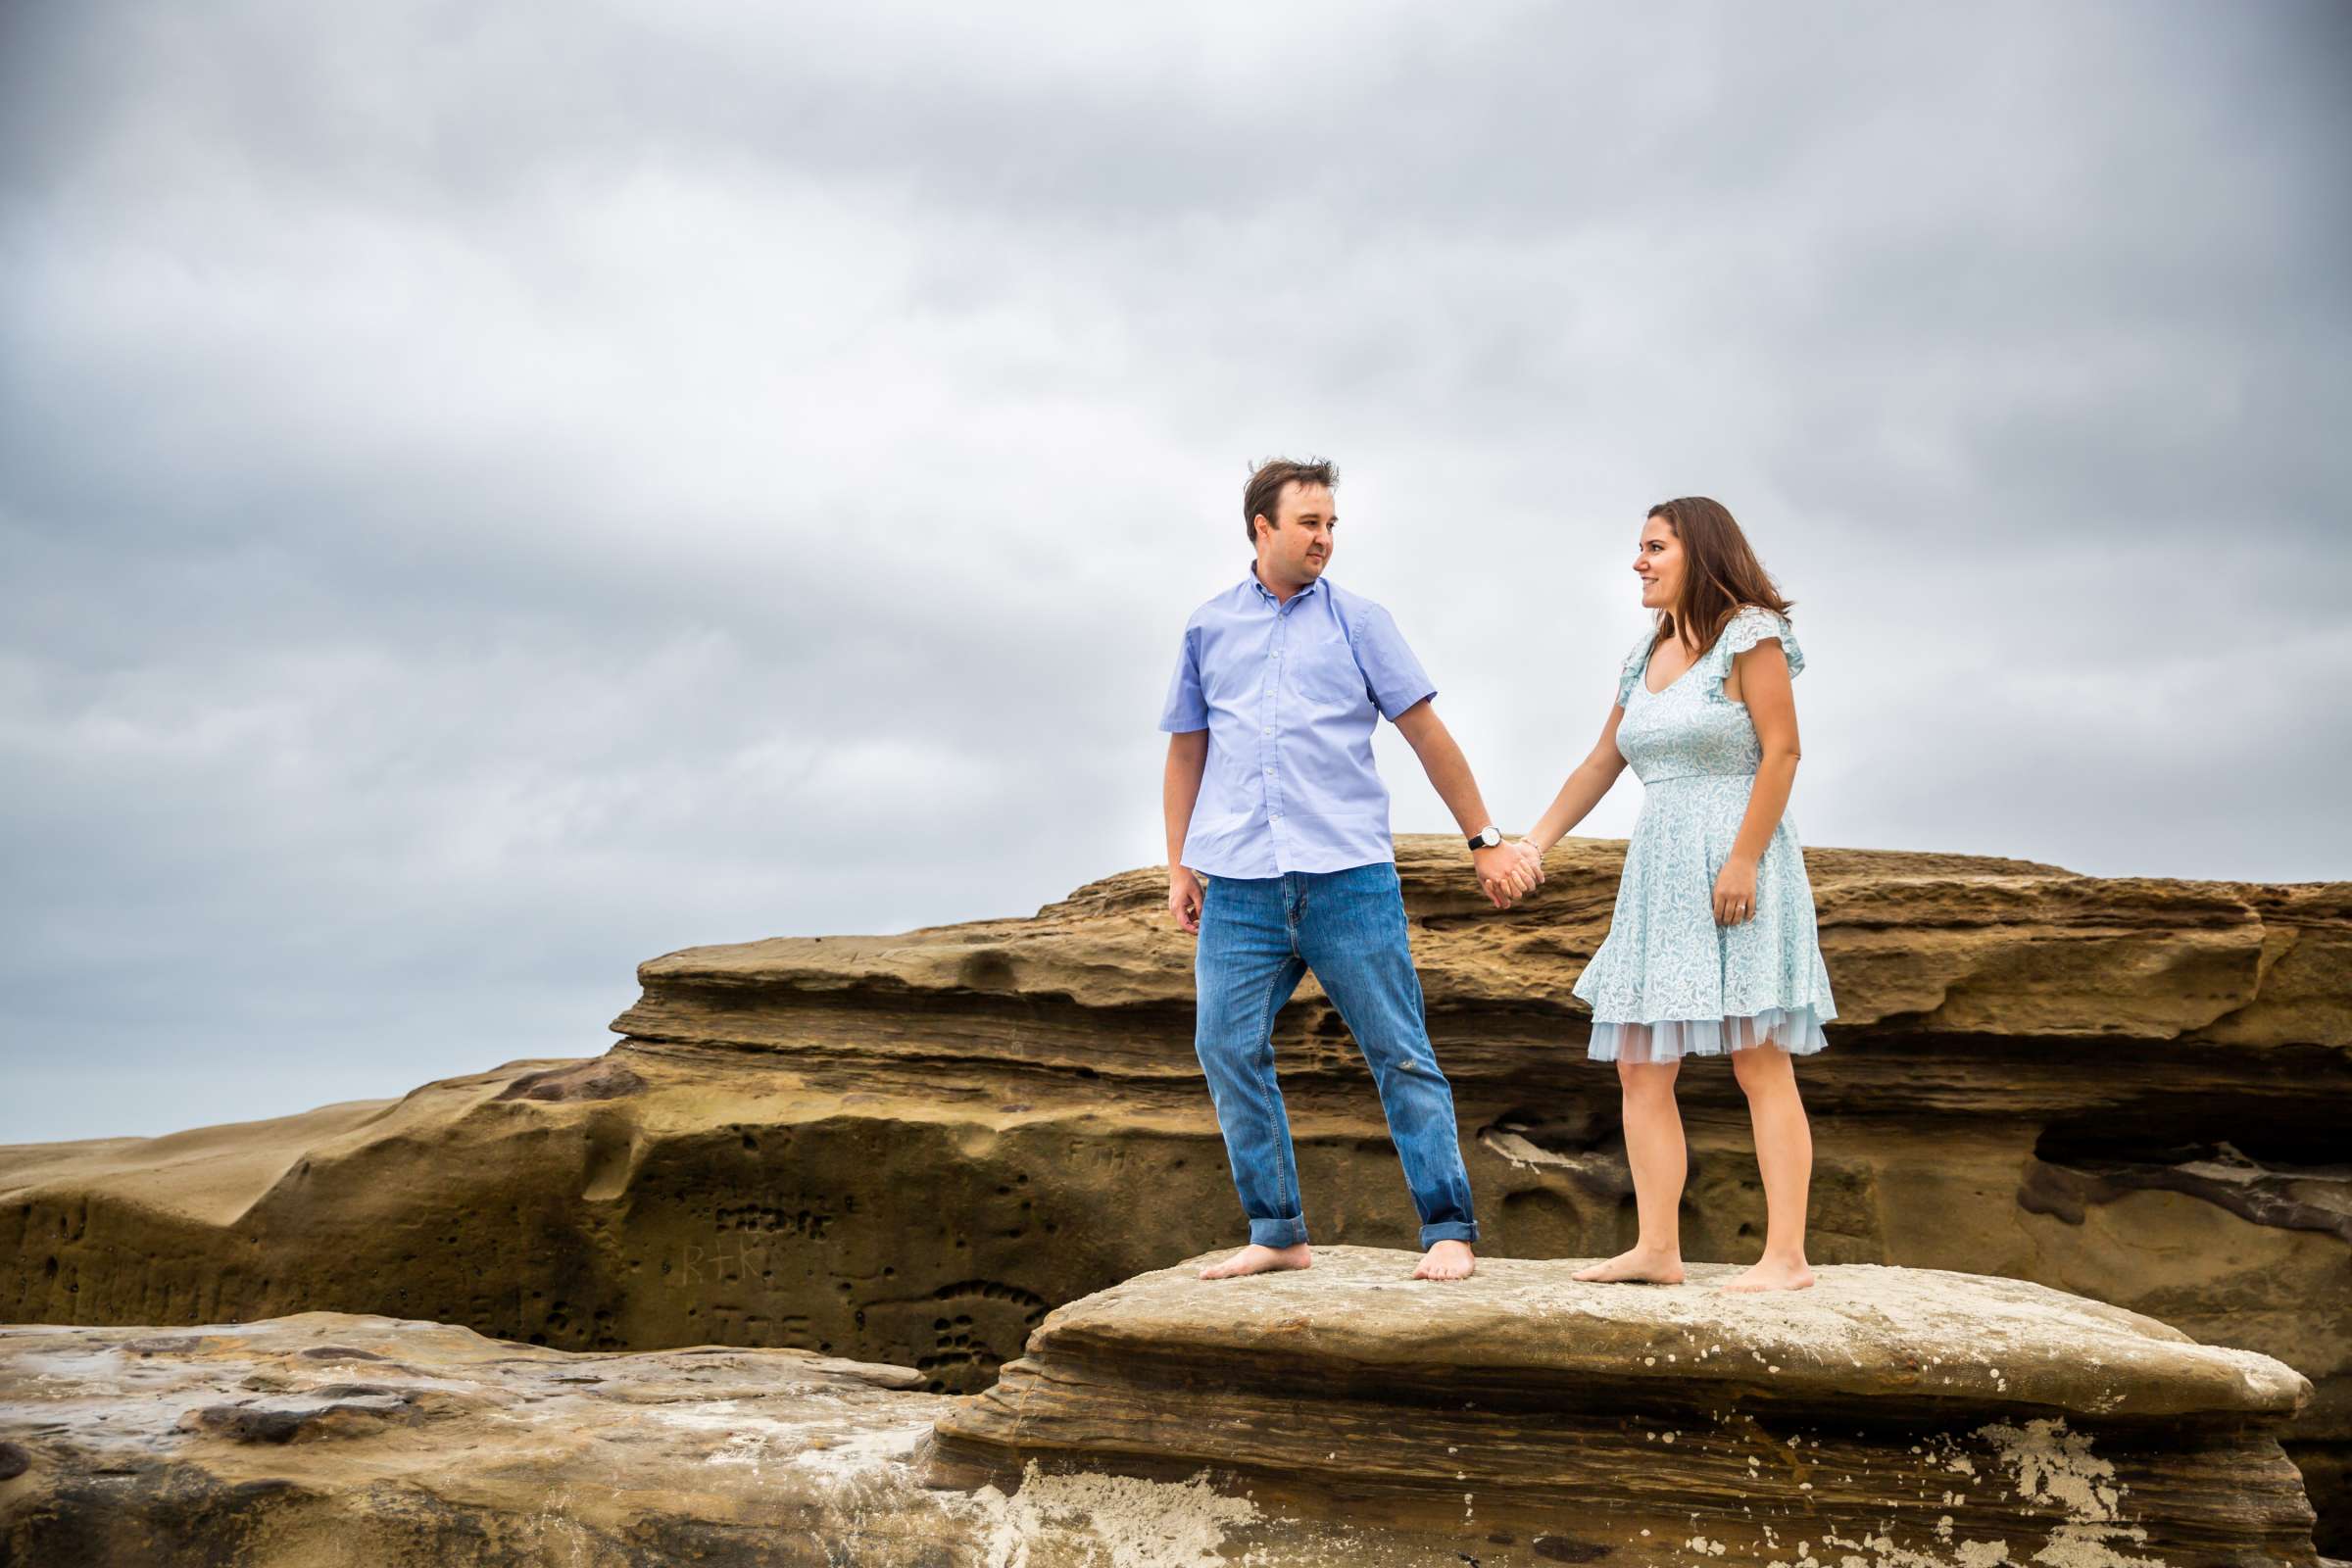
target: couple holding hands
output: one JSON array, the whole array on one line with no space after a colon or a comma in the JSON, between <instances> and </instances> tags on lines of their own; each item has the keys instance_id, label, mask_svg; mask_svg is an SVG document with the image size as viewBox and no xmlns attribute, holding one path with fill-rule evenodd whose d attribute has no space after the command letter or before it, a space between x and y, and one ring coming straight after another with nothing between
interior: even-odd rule
<instances>
[{"instance_id":1,"label":"couple holding hands","mask_svg":"<svg viewBox=\"0 0 2352 1568\"><path fill-rule=\"evenodd\" d=\"M1370 1065L1421 1222L1419 1279L1456 1280L1473 1273L1478 1231L1448 1087L1427 1034L1371 733L1384 715L1400 730L1467 838L1478 880L1499 909L1543 881L1542 854L1584 819L1630 761L1645 788L1606 940L1573 987L1592 1011L1589 1057L1616 1063L1640 1224L1633 1250L1576 1273L1591 1281L1681 1282L1678 1213L1687 1161L1673 1084L1683 1055L1727 1054L1749 1102L1769 1216L1763 1257L1726 1290L1801 1289L1813 1283L1803 1245L1812 1144L1790 1058L1820 1050L1834 1007L1799 846L1785 813L1799 754L1790 680L1804 665L1782 599L1728 511L1705 498L1664 502L1644 516L1633 567L1654 623L1625 660L1600 736L1525 838L1506 842L1492 824L1467 760L1432 706L1435 690L1385 609L1327 580L1337 523L1331 464L1272 461L1250 477L1242 510L1255 555L1250 573L1191 615L1159 727L1170 735L1163 789L1173 915L1197 939L1197 1045L1249 1225L1249 1246L1202 1272L1212 1279L1312 1265L1271 1037L1277 1012L1311 969Z\"/></svg>"}]
</instances>

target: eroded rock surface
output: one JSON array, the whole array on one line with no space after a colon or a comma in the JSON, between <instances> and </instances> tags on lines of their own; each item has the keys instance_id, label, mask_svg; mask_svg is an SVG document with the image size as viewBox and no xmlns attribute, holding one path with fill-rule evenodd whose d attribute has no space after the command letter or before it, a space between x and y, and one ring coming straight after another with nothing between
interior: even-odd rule
<instances>
[{"instance_id":1,"label":"eroded rock surface","mask_svg":"<svg viewBox=\"0 0 2352 1568\"><path fill-rule=\"evenodd\" d=\"M647 962L618 1046L600 1058L519 1062L383 1102L166 1137L0 1150L0 1319L92 1323L198 1323L323 1308L458 1322L506 1338L590 1350L711 1342L798 1348L917 1367L935 1391L981 1390L1053 1306L1239 1237L1224 1157L1191 1048L1191 943L1166 923L1156 871L1099 882L1034 916L878 937L781 940L685 951ZM2352 888L2090 878L2019 860L1812 849L1824 947L1840 1006L1831 1051L1800 1070L1818 1140L1812 1237L1816 1262L1904 1264L2026 1278L2150 1313L2207 1340L2279 1355L2319 1387L2289 1446L2331 1488L2352 1452L2352 1183L2340 1132L2352 1110ZM1483 906L1452 839L1404 840L1400 863L1440 1057L1453 1082L1489 1255L1576 1256L1619 1250L1634 1227L1612 1073L1583 1061L1584 1014L1568 987L1605 931L1622 847L1575 840L1553 853L1548 886L1508 913ZM1309 981L1277 1029L1310 1223L1320 1242L1402 1244L1414 1223L1370 1083L1342 1024ZM1758 1248L1763 1210L1740 1099L1725 1063L1696 1062L1681 1080L1693 1163L1684 1232L1690 1257L1745 1261Z\"/></svg>"},{"instance_id":2,"label":"eroded rock surface","mask_svg":"<svg viewBox=\"0 0 2352 1568\"><path fill-rule=\"evenodd\" d=\"M1184 1267L1147 1275L1054 1312L995 1389L966 1400L919 1392L919 1372L790 1351L711 1346L654 1352L559 1352L436 1324L324 1313L196 1329L0 1328L0 1564L273 1568L1532 1568L1561 1561L1809 1568L2155 1568L2315 1563L2301 1485L2272 1434L2310 1396L2307 1381L2274 1359L2198 1346L2150 1319L2016 1282L1870 1267L1833 1268L1805 1295L1740 1298L1695 1284L1672 1290L1576 1285L1569 1264L1496 1260L1461 1285L1412 1283L1409 1252L1335 1248L1313 1272L1209 1285Z\"/></svg>"},{"instance_id":3,"label":"eroded rock surface","mask_svg":"<svg viewBox=\"0 0 2352 1568\"><path fill-rule=\"evenodd\" d=\"M569 1353L487 1340L462 1328L318 1312L190 1331L0 1328L0 1452L19 1468L0 1467L0 1563L44 1568L1209 1568L1231 1528L1258 1521L1257 1509L1201 1482L1162 1484L1112 1475L1046 1477L1010 1495L996 1487L945 1491L924 1484L919 1463L944 1397L913 1392L919 1373L795 1352L712 1347L635 1354ZM1279 1561L1336 1565L1311 1524L1257 1528L1254 1539Z\"/></svg>"},{"instance_id":4,"label":"eroded rock surface","mask_svg":"<svg viewBox=\"0 0 2352 1568\"><path fill-rule=\"evenodd\" d=\"M628 1355L576 1355L487 1340L460 1327L315 1312L257 1324L134 1332L22 1327L0 1330L0 1434L29 1457L25 1473L0 1486L0 1557L22 1564L419 1564L641 1560L670 1539L719 1543L731 1533L801 1533L805 1549L775 1562L823 1561L805 1546L809 1530L855 1538L867 1522L835 1503L830 1482L844 1455L906 1449L921 1440L935 1400L907 1391L915 1373L786 1351L700 1348ZM887 1533L895 1518L885 1509L872 1526Z\"/></svg>"},{"instance_id":5,"label":"eroded rock surface","mask_svg":"<svg viewBox=\"0 0 2352 1568\"><path fill-rule=\"evenodd\" d=\"M1578 1284L1571 1263L1493 1259L1461 1286L1411 1281L1411 1252L1326 1249L1313 1270L1205 1285L1189 1265L1145 1276L1052 1313L996 1387L942 1417L934 1474L968 1481L1033 1467L1172 1475L1203 1467L1260 1501L1323 1516L1373 1520L1474 1561L1826 1563L1910 1568L2037 1562L2082 1568L2315 1562L2303 1487L2275 1435L2309 1399L2308 1382L2269 1356L2200 1346L2148 1318L2020 1282L1871 1266L1830 1267L1807 1293L1739 1298L1709 1288L1731 1268L1703 1268L1678 1288Z\"/></svg>"}]
</instances>

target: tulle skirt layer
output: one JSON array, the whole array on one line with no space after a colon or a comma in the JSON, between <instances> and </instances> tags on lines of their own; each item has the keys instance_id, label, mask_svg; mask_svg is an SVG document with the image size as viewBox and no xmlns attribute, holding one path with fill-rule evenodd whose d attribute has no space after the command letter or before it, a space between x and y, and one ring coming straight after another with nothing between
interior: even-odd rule
<instances>
[{"instance_id":1,"label":"tulle skirt layer","mask_svg":"<svg viewBox=\"0 0 2352 1568\"><path fill-rule=\"evenodd\" d=\"M1792 1054L1810 1054L1828 1044L1820 1020L1810 1004L1792 1008L1775 1008L1753 1015L1721 1019L1674 1020L1654 1022L1593 1022L1589 1047L1589 1059L1648 1064L1675 1061L1686 1055L1712 1055L1772 1045Z\"/></svg>"}]
</instances>

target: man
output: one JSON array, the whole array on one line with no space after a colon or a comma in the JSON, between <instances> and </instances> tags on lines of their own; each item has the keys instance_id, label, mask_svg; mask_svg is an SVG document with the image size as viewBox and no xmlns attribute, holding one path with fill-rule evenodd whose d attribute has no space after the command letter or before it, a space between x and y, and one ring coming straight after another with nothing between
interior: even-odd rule
<instances>
[{"instance_id":1,"label":"man","mask_svg":"<svg viewBox=\"0 0 2352 1568\"><path fill-rule=\"evenodd\" d=\"M1211 1279L1312 1266L1289 1129L1270 1038L1276 1013L1310 969L1346 1020L1374 1075L1421 1222L1419 1279L1453 1280L1471 1275L1478 1233L1449 1093L1429 1042L1394 858L1387 793L1374 767L1371 739L1379 715L1396 724L1469 841L1477 877L1498 908L1541 881L1540 861L1505 844L1491 824L1468 763L1432 706L1433 689L1385 609L1325 580L1337 527L1332 465L1274 461L1260 467L1246 486L1243 514L1256 555L1250 575L1200 608L1190 619L1159 728L1171 734L1162 789L1170 868L1169 909L1186 931L1197 933L1197 1045L1250 1229L1250 1246L1201 1272Z\"/></svg>"}]
</instances>

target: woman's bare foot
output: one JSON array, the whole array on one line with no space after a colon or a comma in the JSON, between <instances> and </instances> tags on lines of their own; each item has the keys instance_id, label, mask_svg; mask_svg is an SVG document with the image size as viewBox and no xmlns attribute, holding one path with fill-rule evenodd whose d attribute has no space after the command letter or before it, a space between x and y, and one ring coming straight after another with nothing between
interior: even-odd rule
<instances>
[{"instance_id":1,"label":"woman's bare foot","mask_svg":"<svg viewBox=\"0 0 2352 1568\"><path fill-rule=\"evenodd\" d=\"M1223 1279L1275 1271L1307 1269L1313 1262L1311 1248L1305 1242L1287 1248L1277 1249L1251 1244L1221 1261L1203 1268L1199 1276L1203 1280Z\"/></svg>"},{"instance_id":2,"label":"woman's bare foot","mask_svg":"<svg viewBox=\"0 0 2352 1568\"><path fill-rule=\"evenodd\" d=\"M1678 1251L1637 1248L1610 1259L1576 1270L1572 1278L1588 1282L1640 1282L1680 1285L1685 1279L1684 1267Z\"/></svg>"},{"instance_id":3,"label":"woman's bare foot","mask_svg":"<svg viewBox=\"0 0 2352 1568\"><path fill-rule=\"evenodd\" d=\"M1475 1270L1475 1255L1469 1244L1456 1240L1441 1240L1431 1246L1413 1275L1415 1279L1447 1281L1468 1278Z\"/></svg>"},{"instance_id":4,"label":"woman's bare foot","mask_svg":"<svg viewBox=\"0 0 2352 1568\"><path fill-rule=\"evenodd\" d=\"M1719 1287L1724 1292L1746 1294L1810 1288L1815 1282L1814 1274L1801 1257L1791 1260L1775 1258L1767 1256L1736 1278Z\"/></svg>"}]
</instances>

